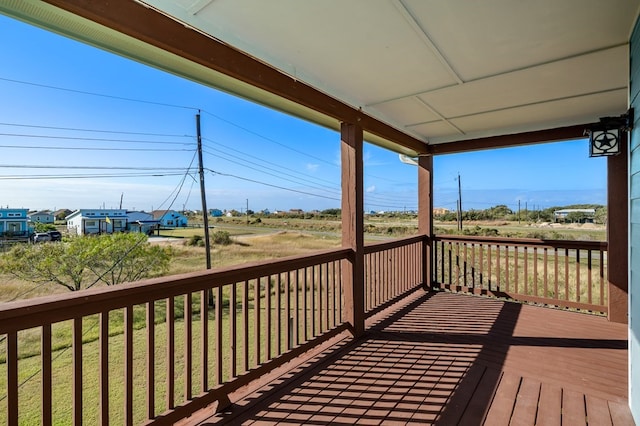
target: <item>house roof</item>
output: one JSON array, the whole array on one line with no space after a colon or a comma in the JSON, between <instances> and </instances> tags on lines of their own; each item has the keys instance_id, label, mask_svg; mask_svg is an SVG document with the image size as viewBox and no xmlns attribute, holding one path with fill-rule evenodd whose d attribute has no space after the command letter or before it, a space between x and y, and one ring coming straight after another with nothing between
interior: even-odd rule
<instances>
[{"instance_id":1,"label":"house roof","mask_svg":"<svg viewBox=\"0 0 640 426\"><path fill-rule=\"evenodd\" d=\"M406 154L437 151L438 144L552 129L563 130L547 137L578 138L584 125L598 121L600 117L620 115L628 109L629 38L640 7L640 0L541 0L533 3L508 0L468 1L410 0L327 0L319 2L243 0L191 1L175 0L113 1L45 0L5 0L0 11L140 61L332 128L339 128L340 119L361 123L367 140ZM482 139L478 147L495 142Z\"/></svg>"},{"instance_id":2,"label":"house roof","mask_svg":"<svg viewBox=\"0 0 640 426\"><path fill-rule=\"evenodd\" d=\"M151 212L151 213L155 220L156 219L160 219L164 217L168 217L185 216L180 213L173 210L155 210Z\"/></svg>"}]
</instances>

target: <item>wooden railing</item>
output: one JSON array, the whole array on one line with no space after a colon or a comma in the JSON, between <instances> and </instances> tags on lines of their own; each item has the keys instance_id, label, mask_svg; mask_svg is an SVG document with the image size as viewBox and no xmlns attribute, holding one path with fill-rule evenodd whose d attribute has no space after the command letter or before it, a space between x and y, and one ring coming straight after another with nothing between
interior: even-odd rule
<instances>
[{"instance_id":1,"label":"wooden railing","mask_svg":"<svg viewBox=\"0 0 640 426\"><path fill-rule=\"evenodd\" d=\"M171 424L212 403L229 404L229 394L349 328L344 319L343 265L353 260L351 249L340 249L237 266L0 305L0 423L73 424ZM438 236L433 239L433 283L449 289L527 301L606 312L606 243ZM427 237L419 236L368 245L364 251L364 316L370 316L425 283ZM25 412L24 407L35 398L40 410Z\"/></svg>"},{"instance_id":2,"label":"wooden railing","mask_svg":"<svg viewBox=\"0 0 640 426\"><path fill-rule=\"evenodd\" d=\"M454 291L489 295L517 300L602 313L607 313L607 257L607 243L596 241L572 241L439 235L433 238L433 280L435 285Z\"/></svg>"},{"instance_id":3,"label":"wooden railing","mask_svg":"<svg viewBox=\"0 0 640 426\"><path fill-rule=\"evenodd\" d=\"M423 284L425 280L423 273L424 247L426 243L426 237L421 236L407 238L367 245L365 249L365 311L368 315L393 300L418 286Z\"/></svg>"},{"instance_id":4,"label":"wooden railing","mask_svg":"<svg viewBox=\"0 0 640 426\"><path fill-rule=\"evenodd\" d=\"M0 306L0 358L0 422L12 425L26 423L45 424L171 424L216 401L224 406L230 393L299 355L304 351L346 329L342 317L342 264L352 252L346 248L314 254L145 281L137 283L9 303ZM34 399L40 401L39 412L24 414L20 407Z\"/></svg>"}]
</instances>

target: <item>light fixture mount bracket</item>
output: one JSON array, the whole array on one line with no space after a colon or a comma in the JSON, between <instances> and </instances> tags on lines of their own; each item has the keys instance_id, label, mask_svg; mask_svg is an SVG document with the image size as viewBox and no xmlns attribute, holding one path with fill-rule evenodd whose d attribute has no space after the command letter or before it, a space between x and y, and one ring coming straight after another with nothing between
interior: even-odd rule
<instances>
[{"instance_id":1,"label":"light fixture mount bracket","mask_svg":"<svg viewBox=\"0 0 640 426\"><path fill-rule=\"evenodd\" d=\"M633 127L634 115L633 107L625 113L617 117L601 117L599 122L592 125L585 129L585 135L589 135L590 157L609 156L620 154L622 148L621 139L621 133L631 131Z\"/></svg>"}]
</instances>

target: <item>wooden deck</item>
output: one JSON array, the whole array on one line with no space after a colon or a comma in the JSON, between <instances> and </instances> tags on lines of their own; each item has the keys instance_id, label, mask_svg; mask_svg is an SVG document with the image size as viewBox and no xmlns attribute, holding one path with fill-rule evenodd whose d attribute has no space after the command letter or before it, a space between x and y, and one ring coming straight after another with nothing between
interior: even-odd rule
<instances>
[{"instance_id":1,"label":"wooden deck","mask_svg":"<svg viewBox=\"0 0 640 426\"><path fill-rule=\"evenodd\" d=\"M237 402L229 412L215 415L201 413L186 420L192 424L245 424L314 425L325 424L392 425L396 424L541 425L634 425L627 402L627 329L625 325L609 323L605 318L466 295L418 291L371 322L368 335L356 341L341 343Z\"/></svg>"}]
</instances>

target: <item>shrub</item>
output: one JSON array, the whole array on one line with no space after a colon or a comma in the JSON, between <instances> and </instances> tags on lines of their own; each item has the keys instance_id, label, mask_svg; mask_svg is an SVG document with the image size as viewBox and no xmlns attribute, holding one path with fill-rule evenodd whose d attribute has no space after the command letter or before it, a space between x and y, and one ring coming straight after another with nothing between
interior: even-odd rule
<instances>
[{"instance_id":1,"label":"shrub","mask_svg":"<svg viewBox=\"0 0 640 426\"><path fill-rule=\"evenodd\" d=\"M200 246L204 245L204 241L202 236L200 235L192 235L189 239L185 241L185 245L190 246Z\"/></svg>"},{"instance_id":2,"label":"shrub","mask_svg":"<svg viewBox=\"0 0 640 426\"><path fill-rule=\"evenodd\" d=\"M232 241L229 233L225 231L215 231L212 236L212 240L214 244L224 245L228 245L232 243Z\"/></svg>"}]
</instances>

